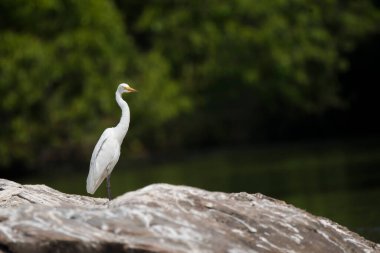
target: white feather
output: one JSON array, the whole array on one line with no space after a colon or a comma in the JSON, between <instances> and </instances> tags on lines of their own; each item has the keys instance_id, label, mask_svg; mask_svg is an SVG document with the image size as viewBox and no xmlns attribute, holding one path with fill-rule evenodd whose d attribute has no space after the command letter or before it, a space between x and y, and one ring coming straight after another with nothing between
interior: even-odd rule
<instances>
[{"instance_id":1,"label":"white feather","mask_svg":"<svg viewBox=\"0 0 380 253\"><path fill-rule=\"evenodd\" d=\"M114 167L118 161L120 154L120 145L117 141L114 134L114 128L109 128L104 131L95 147L91 158L90 169L89 174L87 180L87 193L93 194L108 175L110 175Z\"/></svg>"},{"instance_id":2,"label":"white feather","mask_svg":"<svg viewBox=\"0 0 380 253\"><path fill-rule=\"evenodd\" d=\"M118 161L120 154L120 147L127 132L129 127L130 117L130 113L129 108L126 102L122 99L121 94L125 92L132 92L136 91L128 85L124 83L119 85L115 95L116 95L116 100L118 104L122 110L122 115L120 121L116 127L106 129L101 136L95 147L91 158L89 174L88 173L86 188L88 193L93 194L97 189L106 177L111 174L112 171Z\"/></svg>"}]
</instances>

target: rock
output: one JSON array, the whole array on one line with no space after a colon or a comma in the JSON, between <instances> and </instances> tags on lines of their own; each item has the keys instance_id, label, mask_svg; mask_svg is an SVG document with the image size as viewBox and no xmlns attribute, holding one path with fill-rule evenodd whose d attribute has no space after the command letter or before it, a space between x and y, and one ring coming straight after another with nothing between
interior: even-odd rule
<instances>
[{"instance_id":1,"label":"rock","mask_svg":"<svg viewBox=\"0 0 380 253\"><path fill-rule=\"evenodd\" d=\"M283 202L260 194L210 192L192 187L163 184L154 184L133 192L129 192L111 201L104 199L65 194L43 185L22 185L0 178L0 252L144 252L229 252L233 253L256 252L380 252L380 245L369 241L341 226L325 218L317 217Z\"/></svg>"}]
</instances>

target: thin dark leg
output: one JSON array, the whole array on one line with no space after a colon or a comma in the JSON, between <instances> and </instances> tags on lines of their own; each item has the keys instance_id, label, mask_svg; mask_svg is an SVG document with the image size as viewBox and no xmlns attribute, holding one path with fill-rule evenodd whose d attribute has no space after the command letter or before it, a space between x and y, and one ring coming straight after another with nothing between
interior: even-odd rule
<instances>
[{"instance_id":1,"label":"thin dark leg","mask_svg":"<svg viewBox=\"0 0 380 253\"><path fill-rule=\"evenodd\" d=\"M112 199L111 192L110 177L110 175L108 175L107 178L107 191L109 200L111 200Z\"/></svg>"}]
</instances>

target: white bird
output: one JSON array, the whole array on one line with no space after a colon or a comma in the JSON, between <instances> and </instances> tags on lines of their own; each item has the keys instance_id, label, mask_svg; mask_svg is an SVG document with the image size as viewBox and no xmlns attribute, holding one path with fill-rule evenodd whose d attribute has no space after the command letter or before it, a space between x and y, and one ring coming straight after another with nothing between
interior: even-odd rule
<instances>
[{"instance_id":1,"label":"white bird","mask_svg":"<svg viewBox=\"0 0 380 253\"><path fill-rule=\"evenodd\" d=\"M116 91L116 100L122 111L122 115L119 123L114 127L108 128L104 131L96 145L92 154L86 188L88 193L93 194L106 177L107 179L107 188L108 198L111 199L110 179L110 175L120 156L120 147L128 130L130 121L130 112L128 104L122 99L122 94L125 93L135 92L137 91L128 85L128 84L120 83Z\"/></svg>"}]
</instances>

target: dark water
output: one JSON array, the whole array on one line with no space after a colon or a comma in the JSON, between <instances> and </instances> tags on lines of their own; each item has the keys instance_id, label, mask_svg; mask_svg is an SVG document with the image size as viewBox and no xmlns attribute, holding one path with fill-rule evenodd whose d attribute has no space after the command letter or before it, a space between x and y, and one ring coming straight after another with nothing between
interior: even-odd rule
<instances>
[{"instance_id":1,"label":"dark water","mask_svg":"<svg viewBox=\"0 0 380 253\"><path fill-rule=\"evenodd\" d=\"M127 151L122 153L122 158L112 174L111 178L113 195L120 195L127 191L134 190L150 184L159 182L188 185L215 191L260 193L283 200L316 215L326 217L343 225L372 241L380 243L380 145L377 140L368 139L359 141L339 141L311 143L286 144L280 145L217 150L149 159L135 159L128 157ZM68 193L85 194L85 183L88 171L88 163L77 167L76 171L59 168L49 172L45 171L42 175L24 179L22 183L42 183ZM95 196L106 197L105 186L103 183Z\"/></svg>"}]
</instances>

